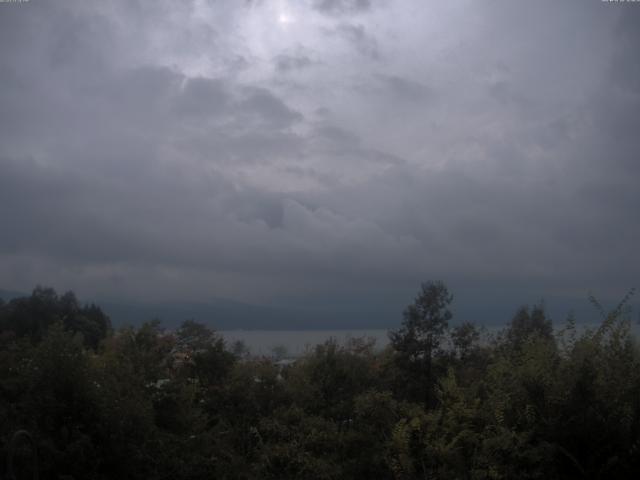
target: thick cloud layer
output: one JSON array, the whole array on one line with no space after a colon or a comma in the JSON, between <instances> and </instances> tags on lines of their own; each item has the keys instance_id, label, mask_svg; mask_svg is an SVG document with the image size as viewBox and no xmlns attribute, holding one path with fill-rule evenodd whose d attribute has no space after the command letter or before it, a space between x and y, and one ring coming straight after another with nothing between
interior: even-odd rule
<instances>
[{"instance_id":1,"label":"thick cloud layer","mask_svg":"<svg viewBox=\"0 0 640 480\"><path fill-rule=\"evenodd\" d=\"M640 112L640 6L634 3L578 2L284 1L94 1L26 2L0 4L0 287L16 290L43 283L91 297L199 300L222 296L252 302L350 305L407 303L422 279L445 279L465 299L486 305L585 295L588 289L615 300L638 281Z\"/></svg>"}]
</instances>

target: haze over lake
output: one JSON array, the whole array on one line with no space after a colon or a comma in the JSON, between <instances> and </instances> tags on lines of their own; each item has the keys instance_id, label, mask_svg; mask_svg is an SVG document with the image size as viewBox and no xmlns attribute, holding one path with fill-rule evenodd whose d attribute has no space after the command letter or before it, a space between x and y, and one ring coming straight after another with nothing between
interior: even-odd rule
<instances>
[{"instance_id":1,"label":"haze over lake","mask_svg":"<svg viewBox=\"0 0 640 480\"><path fill-rule=\"evenodd\" d=\"M336 341L341 345L345 345L349 339L357 339L362 338L375 340L375 350L381 350L389 344L389 330L381 329L366 329L362 330L224 330L218 332L230 347L237 341L242 341L252 355L263 356L282 356L288 358L295 358L311 351L314 347L331 339ZM507 326L489 326L482 331L485 340L497 334ZM600 323L578 325L578 333L588 329L596 330ZM640 334L640 326L637 322L632 324L632 330L636 335ZM556 333L566 325L562 323L556 325Z\"/></svg>"}]
</instances>

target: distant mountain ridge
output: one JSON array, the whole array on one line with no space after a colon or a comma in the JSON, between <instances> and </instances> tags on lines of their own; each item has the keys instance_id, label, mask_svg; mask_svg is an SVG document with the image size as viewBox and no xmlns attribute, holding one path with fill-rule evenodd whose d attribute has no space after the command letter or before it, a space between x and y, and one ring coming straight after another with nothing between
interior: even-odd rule
<instances>
[{"instance_id":1,"label":"distant mountain ridge","mask_svg":"<svg viewBox=\"0 0 640 480\"><path fill-rule=\"evenodd\" d=\"M10 300L14 298L25 297L23 296L28 296L31 294L22 292L7 290L0 289L0 299L4 300L5 302Z\"/></svg>"},{"instance_id":2,"label":"distant mountain ridge","mask_svg":"<svg viewBox=\"0 0 640 480\"><path fill-rule=\"evenodd\" d=\"M114 327L129 325L137 326L148 320L159 319L166 328L176 328L183 320L192 319L205 324L216 330L306 330L391 329L399 327L404 306L397 301L352 303L348 305L329 301L313 305L260 305L220 298L199 302L174 301L156 302L151 301L145 302L80 297L80 304L95 303L110 317ZM519 305L527 304L527 302L510 301L503 304L494 304L477 299L468 299L463 303L453 307L454 318L452 324L469 321L488 326L503 326L510 320ZM551 297L546 304L551 317L557 326L562 324L571 310L575 313L578 323L590 324L601 320L588 301L577 298ZM0 296L5 302L18 297L28 296L32 293L0 289ZM634 309L633 320L640 324L639 305L632 305Z\"/></svg>"},{"instance_id":3,"label":"distant mountain ridge","mask_svg":"<svg viewBox=\"0 0 640 480\"><path fill-rule=\"evenodd\" d=\"M111 318L114 325L135 324L157 318L167 327L172 328L180 324L183 320L192 319L206 324L217 330L250 329L273 330L337 329L352 328L389 328L399 316L381 312L361 311L357 312L312 308L271 306L250 304L223 299L217 299L209 302L185 302L135 303L105 301L96 302Z\"/></svg>"},{"instance_id":4,"label":"distant mountain ridge","mask_svg":"<svg viewBox=\"0 0 640 480\"><path fill-rule=\"evenodd\" d=\"M166 328L175 328L184 320L191 319L204 323L217 330L251 329L270 330L356 329L361 328L390 328L399 317L396 311L386 311L367 309L345 311L340 309L326 308L285 307L251 304L225 299L214 299L208 302L135 302L79 298L81 304L95 303L109 316L114 326L139 325L146 321L159 319ZM6 302L12 299L32 295L29 293L0 289L0 297Z\"/></svg>"}]
</instances>

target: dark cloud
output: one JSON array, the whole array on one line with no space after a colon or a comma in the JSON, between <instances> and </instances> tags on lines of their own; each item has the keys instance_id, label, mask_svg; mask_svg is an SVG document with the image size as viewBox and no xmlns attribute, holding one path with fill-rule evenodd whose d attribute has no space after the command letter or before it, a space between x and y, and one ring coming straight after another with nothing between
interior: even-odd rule
<instances>
[{"instance_id":1,"label":"dark cloud","mask_svg":"<svg viewBox=\"0 0 640 480\"><path fill-rule=\"evenodd\" d=\"M236 2L112 2L108 4L73 1L1 5L0 36L0 287L21 290L41 282L91 295L202 299L225 296L252 301L328 302L332 299L409 299L419 281L440 277L463 291L462 296L498 303L504 291L526 301L547 295L576 297L590 289L613 298L637 281L639 228L637 218L640 141L635 126L640 115L637 10L600 5L495 2L458 9L445 2L414 3L411 8L394 3L318 1L311 4L252 2L249 8ZM354 22L344 16L366 12ZM293 21L277 22L286 13Z\"/></svg>"},{"instance_id":2,"label":"dark cloud","mask_svg":"<svg viewBox=\"0 0 640 480\"><path fill-rule=\"evenodd\" d=\"M366 11L372 7L372 0L314 0L313 4L313 8L323 13L333 15L340 15Z\"/></svg>"},{"instance_id":3,"label":"dark cloud","mask_svg":"<svg viewBox=\"0 0 640 480\"><path fill-rule=\"evenodd\" d=\"M294 122L302 119L302 115L288 107L282 100L278 98L266 89L257 87L244 88L247 97L242 99L238 106L239 111L258 121L263 124L271 126L277 129L289 126Z\"/></svg>"},{"instance_id":4,"label":"dark cloud","mask_svg":"<svg viewBox=\"0 0 640 480\"><path fill-rule=\"evenodd\" d=\"M276 68L279 72L286 73L293 71L298 70L304 69L313 65L314 63L309 57L302 55L294 55L282 54L275 57L274 62Z\"/></svg>"},{"instance_id":5,"label":"dark cloud","mask_svg":"<svg viewBox=\"0 0 640 480\"><path fill-rule=\"evenodd\" d=\"M427 86L419 82L393 75L381 75L381 81L392 93L397 99L404 100L411 102L421 102L433 97L432 94Z\"/></svg>"},{"instance_id":6,"label":"dark cloud","mask_svg":"<svg viewBox=\"0 0 640 480\"><path fill-rule=\"evenodd\" d=\"M336 28L335 33L350 44L362 55L371 59L376 60L380 60L380 54L377 41L373 36L369 35L363 25L341 24Z\"/></svg>"},{"instance_id":7,"label":"dark cloud","mask_svg":"<svg viewBox=\"0 0 640 480\"><path fill-rule=\"evenodd\" d=\"M194 115L213 116L220 115L226 111L230 101L229 94L222 82L216 79L202 78L193 78L186 80L184 87L176 99L176 110L181 113Z\"/></svg>"}]
</instances>

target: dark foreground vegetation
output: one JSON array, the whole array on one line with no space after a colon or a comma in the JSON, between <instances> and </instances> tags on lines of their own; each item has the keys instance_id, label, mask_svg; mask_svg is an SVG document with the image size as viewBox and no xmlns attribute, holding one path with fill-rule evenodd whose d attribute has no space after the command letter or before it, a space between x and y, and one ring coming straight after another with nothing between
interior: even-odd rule
<instances>
[{"instance_id":1,"label":"dark foreground vegetation","mask_svg":"<svg viewBox=\"0 0 640 480\"><path fill-rule=\"evenodd\" d=\"M472 323L449 327L451 297L444 284L424 283L414 303L406 309L401 329L390 333L391 345L380 353L366 339L352 340L345 347L329 340L288 367L266 358L252 358L237 347L233 353L216 334L201 324L188 320L175 332L165 332L157 321L113 331L106 315L97 306L81 306L71 292L59 297L53 290L37 288L31 296L0 304L0 450L2 471L12 433L23 428L30 432L38 446L40 478L119 479L415 479L637 478L640 467L640 350L630 331L630 321L622 303L604 318L599 328L582 332L570 318L562 330L554 330L542 307L521 308L501 334L488 340ZM14 457L17 478L31 478L31 452L24 443Z\"/></svg>"}]
</instances>

